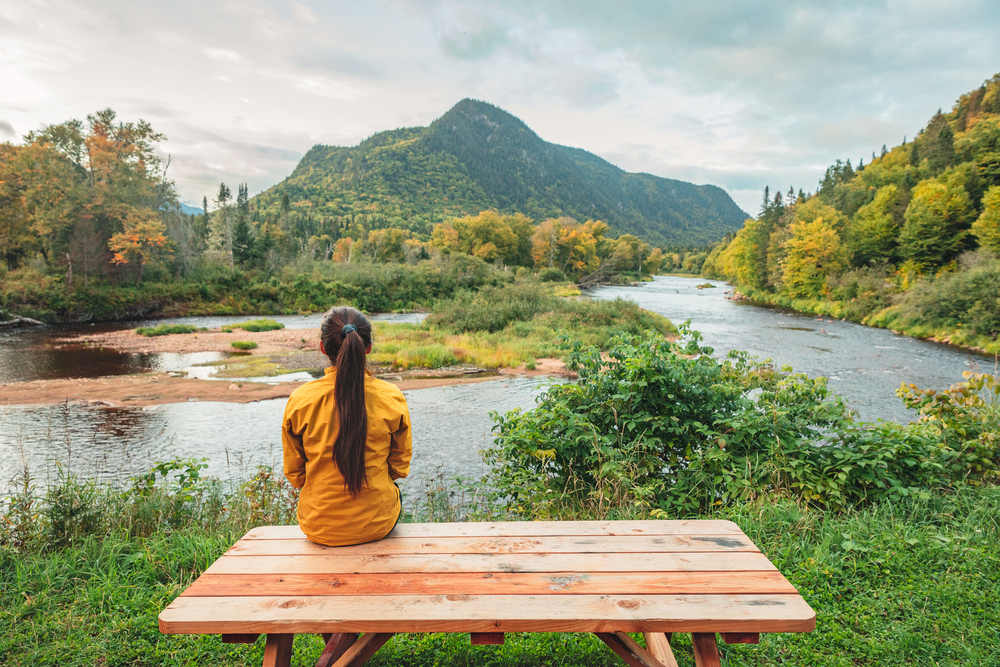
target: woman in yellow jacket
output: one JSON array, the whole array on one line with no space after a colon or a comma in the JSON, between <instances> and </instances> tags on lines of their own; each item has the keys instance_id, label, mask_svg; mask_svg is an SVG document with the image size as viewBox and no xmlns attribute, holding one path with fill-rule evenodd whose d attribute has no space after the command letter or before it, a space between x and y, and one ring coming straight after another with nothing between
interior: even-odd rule
<instances>
[{"instance_id":1,"label":"woman in yellow jacket","mask_svg":"<svg viewBox=\"0 0 1000 667\"><path fill-rule=\"evenodd\" d=\"M333 367L326 369L325 376L299 387L291 394L284 412L282 436L285 476L294 487L302 489L298 505L298 521L302 530L311 541L328 546L352 545L382 539L393 529L401 514L401 496L393 481L408 475L412 448L409 413L405 399L398 388L373 376L366 358L372 347L371 325L365 316L353 307L332 308L325 314L321 327L320 352L329 357Z\"/></svg>"}]
</instances>

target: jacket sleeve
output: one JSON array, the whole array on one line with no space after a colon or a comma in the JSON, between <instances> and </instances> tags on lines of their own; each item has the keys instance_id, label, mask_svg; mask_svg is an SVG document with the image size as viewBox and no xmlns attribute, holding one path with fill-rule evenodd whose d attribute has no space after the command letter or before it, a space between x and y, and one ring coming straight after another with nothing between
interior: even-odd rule
<instances>
[{"instance_id":1,"label":"jacket sleeve","mask_svg":"<svg viewBox=\"0 0 1000 667\"><path fill-rule=\"evenodd\" d=\"M391 442L388 463L390 477L394 480L407 477L409 473L412 450L412 439L408 407L404 397L400 394L398 399L401 404L401 412L398 429L391 434Z\"/></svg>"},{"instance_id":2,"label":"jacket sleeve","mask_svg":"<svg viewBox=\"0 0 1000 667\"><path fill-rule=\"evenodd\" d=\"M305 455L300 431L296 433L294 427L291 412L286 404L282 427L282 438L284 473L288 481L293 487L302 489L305 482L305 469L307 460Z\"/></svg>"}]
</instances>

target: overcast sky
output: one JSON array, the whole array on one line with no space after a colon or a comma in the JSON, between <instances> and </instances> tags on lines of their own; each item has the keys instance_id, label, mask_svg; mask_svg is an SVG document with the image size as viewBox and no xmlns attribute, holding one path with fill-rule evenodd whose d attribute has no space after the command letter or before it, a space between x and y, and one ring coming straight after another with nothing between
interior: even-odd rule
<instances>
[{"instance_id":1,"label":"overcast sky","mask_svg":"<svg viewBox=\"0 0 1000 667\"><path fill-rule=\"evenodd\" d=\"M870 159L872 151L914 135L940 106L948 110L958 96L1000 71L1000 2L993 0L731 2L616 2L600 0L469 2L397 1L333 2L142 0L39 1L5 0L0 5L0 141L18 141L25 132L111 107L125 120L145 119L168 138L164 145L182 201L198 205L222 183L247 182L254 194L282 180L313 144L353 145L378 130L428 124L465 96L487 101L515 114L547 141L584 148L625 169L724 187L746 211L756 214L764 186L814 190L824 168L837 158Z\"/></svg>"}]
</instances>

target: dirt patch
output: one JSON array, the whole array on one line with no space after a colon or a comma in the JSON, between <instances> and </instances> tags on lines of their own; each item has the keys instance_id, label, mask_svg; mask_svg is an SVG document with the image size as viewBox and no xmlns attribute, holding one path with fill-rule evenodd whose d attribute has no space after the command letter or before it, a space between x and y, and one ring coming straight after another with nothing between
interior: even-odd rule
<instances>
[{"instance_id":1,"label":"dirt patch","mask_svg":"<svg viewBox=\"0 0 1000 667\"><path fill-rule=\"evenodd\" d=\"M58 339L55 342L93 345L113 348L124 352L144 354L157 353L171 353L188 354L200 352L233 352L232 341L250 341L258 343L258 348L253 351L257 354L272 354L319 350L319 329L285 329L262 332L249 332L235 328L231 334L216 330L186 334L175 334L152 337L141 336L133 330L116 331Z\"/></svg>"},{"instance_id":2,"label":"dirt patch","mask_svg":"<svg viewBox=\"0 0 1000 667\"><path fill-rule=\"evenodd\" d=\"M232 382L174 377L165 373L117 376L97 378L36 381L0 385L0 405L34 405L60 403L65 401L116 406L142 406L192 401L205 401L243 403L286 398L304 382L289 382L270 384L255 382ZM487 377L448 377L413 379L392 377L387 380L404 391L446 386L484 382L502 379L503 375L494 375Z\"/></svg>"}]
</instances>

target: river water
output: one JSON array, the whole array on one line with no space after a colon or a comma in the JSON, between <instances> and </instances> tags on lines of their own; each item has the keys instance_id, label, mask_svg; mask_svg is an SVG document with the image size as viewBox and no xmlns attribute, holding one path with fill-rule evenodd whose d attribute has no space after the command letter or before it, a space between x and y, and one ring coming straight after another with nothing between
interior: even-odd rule
<instances>
[{"instance_id":1,"label":"river water","mask_svg":"<svg viewBox=\"0 0 1000 667\"><path fill-rule=\"evenodd\" d=\"M590 294L599 299L627 298L678 323L688 318L718 355L737 348L808 374L828 376L831 388L844 396L861 418L910 421L913 417L894 394L902 381L939 390L961 380L964 369L993 370L992 359L877 329L725 300L726 284L713 280L714 288L697 289L704 279L661 277L637 287L607 287ZM137 408L74 405L36 406L0 406L0 490L27 464L42 487L54 476L57 463L84 476L120 481L148 469L153 462L188 457L210 459L208 473L224 479L243 479L261 464L280 469L280 424L284 400L245 404L196 402ZM546 382L514 377L482 383L405 392L413 425L414 457L410 476L404 483L404 491L411 500L439 478L478 477L483 470L478 452L491 444L489 412L531 407ZM210 328L246 319L237 317L195 317L162 320L0 332L0 384L19 380L101 376L187 368L193 364L219 358L217 353L133 355L81 346L54 343L54 339L81 332L169 323L186 323ZM321 315L276 317L290 328L317 328ZM421 314L374 316L380 320L420 322Z\"/></svg>"},{"instance_id":2,"label":"river water","mask_svg":"<svg viewBox=\"0 0 1000 667\"><path fill-rule=\"evenodd\" d=\"M860 418L870 421L880 418L902 422L912 421L916 414L907 410L895 393L903 382L940 390L963 380L962 373L967 370L994 371L994 358L970 353L957 348L907 337L886 330L768 307L727 300L725 293L732 289L727 283L701 279L662 276L636 287L608 287L592 291L591 297L603 299L626 298L677 323L690 319L692 328L705 336L702 344L712 346L719 356L731 350L744 350L763 359L770 359L779 367L789 364L796 372L828 377L830 389L844 397ZM698 289L703 284L713 284L713 288Z\"/></svg>"}]
</instances>

